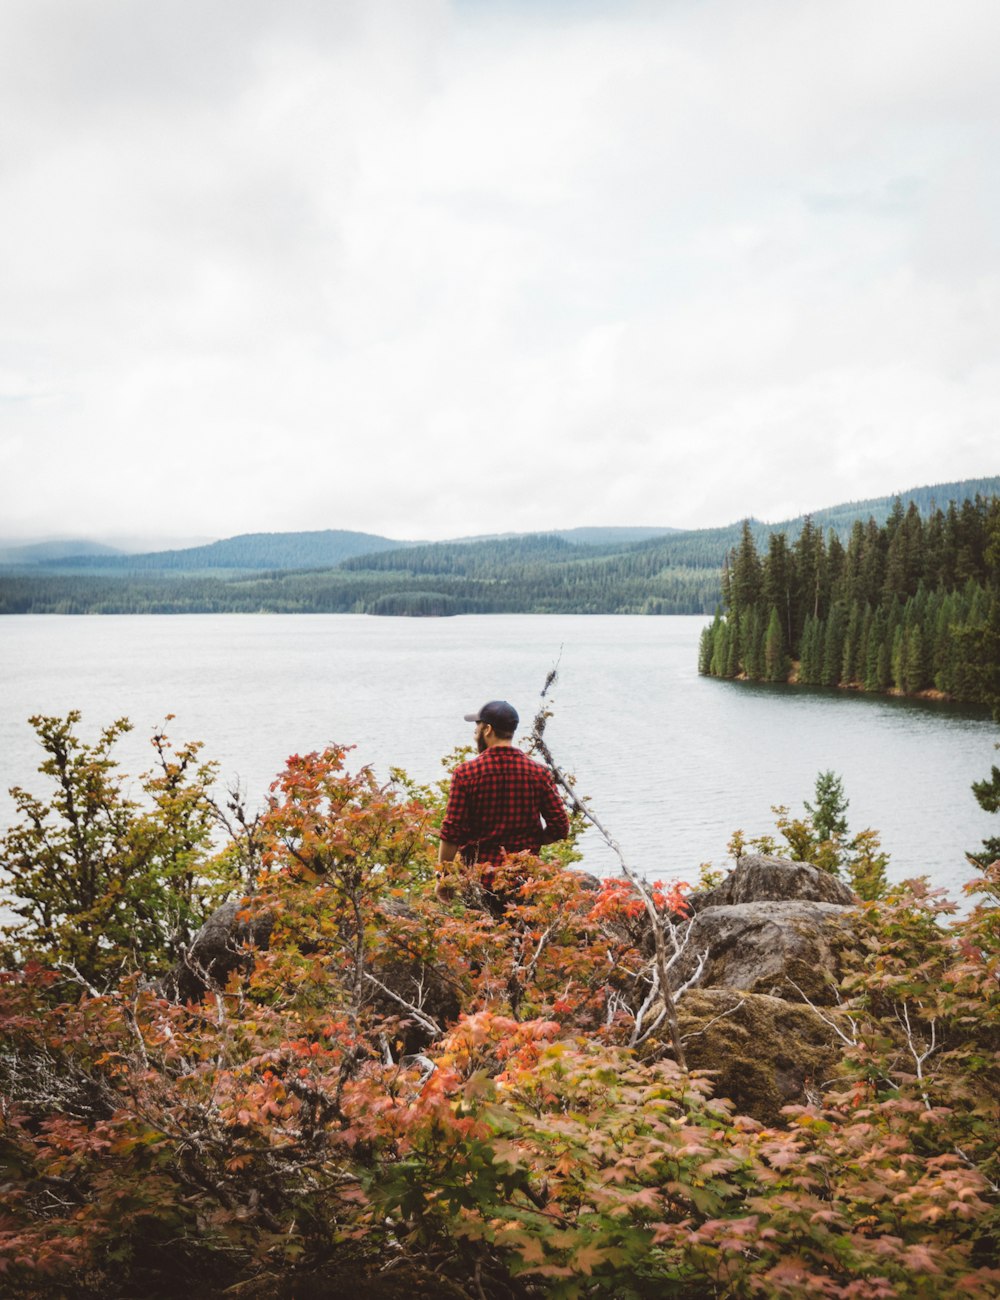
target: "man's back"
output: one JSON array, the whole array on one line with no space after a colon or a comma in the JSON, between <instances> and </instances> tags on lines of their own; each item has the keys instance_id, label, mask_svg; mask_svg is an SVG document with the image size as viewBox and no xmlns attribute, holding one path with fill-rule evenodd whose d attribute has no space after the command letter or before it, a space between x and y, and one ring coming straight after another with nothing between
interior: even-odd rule
<instances>
[{"instance_id":1,"label":"man's back","mask_svg":"<svg viewBox=\"0 0 1000 1300\"><path fill-rule=\"evenodd\" d=\"M466 861L498 862L502 856L527 850L537 854L543 844L565 838L569 829L568 816L548 770L512 745L490 747L475 758L459 765L454 771L447 813L441 828L441 839L458 846Z\"/></svg>"}]
</instances>

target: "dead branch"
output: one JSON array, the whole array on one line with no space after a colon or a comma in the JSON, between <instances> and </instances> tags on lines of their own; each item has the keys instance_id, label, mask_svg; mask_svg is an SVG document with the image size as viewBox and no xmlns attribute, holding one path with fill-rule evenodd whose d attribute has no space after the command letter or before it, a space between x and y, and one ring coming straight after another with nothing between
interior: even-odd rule
<instances>
[{"instance_id":1,"label":"dead branch","mask_svg":"<svg viewBox=\"0 0 1000 1300\"><path fill-rule=\"evenodd\" d=\"M531 734L533 747L543 758L557 782L567 793L574 811L578 812L592 824L615 855L624 874L639 894L649 919L654 940L657 975L677 1065L686 1072L687 1064L680 1033L674 996L671 992L667 976L670 965L667 952L664 930L670 928L676 959L678 946L674 928L668 917L659 913L644 880L628 865L621 847L592 810L578 798L569 779L556 762L544 738L544 732L549 713L544 703L547 692L557 679L558 665L547 676L541 693L542 703L534 720Z\"/></svg>"},{"instance_id":2,"label":"dead branch","mask_svg":"<svg viewBox=\"0 0 1000 1300\"><path fill-rule=\"evenodd\" d=\"M695 1031L684 1035L685 1042L704 1034L716 1023L735 1014L746 1003L746 998L743 998L732 1007L718 1014L705 1024L701 1030Z\"/></svg>"},{"instance_id":3,"label":"dead branch","mask_svg":"<svg viewBox=\"0 0 1000 1300\"><path fill-rule=\"evenodd\" d=\"M435 1021L428 1016L417 1006L405 999L369 972L365 971L364 978L376 986L383 992L412 1015L414 1019L437 1038L441 1037L444 1031Z\"/></svg>"},{"instance_id":4,"label":"dead branch","mask_svg":"<svg viewBox=\"0 0 1000 1300\"><path fill-rule=\"evenodd\" d=\"M924 1051L918 1051L910 1021L908 1002L902 1002L902 1016L896 1010L896 1018L899 1024L904 1028L909 1051L914 1060L916 1076L921 1088L921 1095L927 1110L933 1109L924 1086L924 1076L923 1067L928 1058L938 1050L938 1045L936 1037L936 1018L929 1020L930 1036L928 1045Z\"/></svg>"},{"instance_id":5,"label":"dead branch","mask_svg":"<svg viewBox=\"0 0 1000 1300\"><path fill-rule=\"evenodd\" d=\"M811 1009L829 1028L833 1030L845 1045L851 1047L856 1046L858 1041L857 1028L853 1021L849 1022L851 1029L851 1034L847 1035L833 1019L822 1012L794 980L789 979L789 983L796 990Z\"/></svg>"}]
</instances>

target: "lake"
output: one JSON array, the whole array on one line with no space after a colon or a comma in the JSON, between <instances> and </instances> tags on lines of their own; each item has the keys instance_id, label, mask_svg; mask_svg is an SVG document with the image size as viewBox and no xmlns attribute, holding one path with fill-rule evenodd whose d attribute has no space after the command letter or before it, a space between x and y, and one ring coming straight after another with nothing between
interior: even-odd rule
<instances>
[{"instance_id":1,"label":"lake","mask_svg":"<svg viewBox=\"0 0 1000 1300\"><path fill-rule=\"evenodd\" d=\"M442 757L472 737L463 716L494 696L510 699L530 727L547 671L559 662L547 737L555 756L623 849L630 864L645 874L695 881L701 862L725 863L727 839L739 827L751 836L773 829L772 804L783 803L799 814L820 770L832 769L843 778L851 830L875 827L892 857L892 878L925 873L955 896L973 873L962 855L1000 827L976 805L969 785L989 772L1000 731L986 716L946 706L702 678L695 671L702 617L553 616L472 616L435 620L336 615L23 616L0 618L0 825L9 826L14 808L6 789L16 783L41 793L40 752L27 716L81 709L83 734L92 740L103 725L125 714L137 727L118 750L125 769L136 774L150 764L149 736L169 712L171 738L204 740L204 756L220 761L224 782L239 780L257 804L287 756L335 742L357 746L353 758L383 774L400 765L421 782L439 779ZM585 864L599 873L614 869L614 858L591 830L584 840Z\"/></svg>"}]
</instances>

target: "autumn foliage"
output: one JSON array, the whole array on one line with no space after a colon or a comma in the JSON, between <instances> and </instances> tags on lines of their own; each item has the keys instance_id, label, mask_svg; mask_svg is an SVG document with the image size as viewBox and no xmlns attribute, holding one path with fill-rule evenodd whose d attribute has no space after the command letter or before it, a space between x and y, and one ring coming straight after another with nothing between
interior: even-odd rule
<instances>
[{"instance_id":1,"label":"autumn foliage","mask_svg":"<svg viewBox=\"0 0 1000 1300\"><path fill-rule=\"evenodd\" d=\"M254 859L255 878L240 907L273 916L269 944L200 1002L177 1006L126 961L107 988L78 979L59 942L45 962L35 935L32 960L11 964L0 985L2 1124L0 1131L0 1288L23 1297L234 1296L636 1297L777 1296L898 1297L996 1294L998 1059L1000 1043L1000 876L984 873L979 900L962 922L943 924L940 901L916 888L863 905L856 967L829 1022L843 1062L809 1107L788 1108L779 1126L766 1127L713 1094L711 1074L678 1069L665 1036L635 1047L637 1010L648 1000L652 967L648 924L627 881L590 889L559 861L513 860L509 883L528 878L502 922L474 906L474 881L463 900L444 907L432 895L431 830L441 808L433 793L349 770L343 749L291 758L240 860ZM684 899L667 885L654 895L666 923L683 920Z\"/></svg>"}]
</instances>

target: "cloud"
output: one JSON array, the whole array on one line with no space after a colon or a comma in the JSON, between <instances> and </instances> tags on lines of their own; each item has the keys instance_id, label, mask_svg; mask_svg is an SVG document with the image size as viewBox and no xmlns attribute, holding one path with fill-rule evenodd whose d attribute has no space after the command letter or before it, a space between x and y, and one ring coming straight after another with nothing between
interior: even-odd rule
<instances>
[{"instance_id":1,"label":"cloud","mask_svg":"<svg viewBox=\"0 0 1000 1300\"><path fill-rule=\"evenodd\" d=\"M993 358L1000 310L999 87L989 57L1000 36L1000 10L985 4L758 3L480 4L422 0L262 3L33 0L5 5L0 22L0 275L5 286L0 369L0 515L5 535L57 532L224 534L262 529L350 527L410 538L597 523L715 524L751 513L770 518L931 481L995 472L1000 380Z\"/></svg>"}]
</instances>

